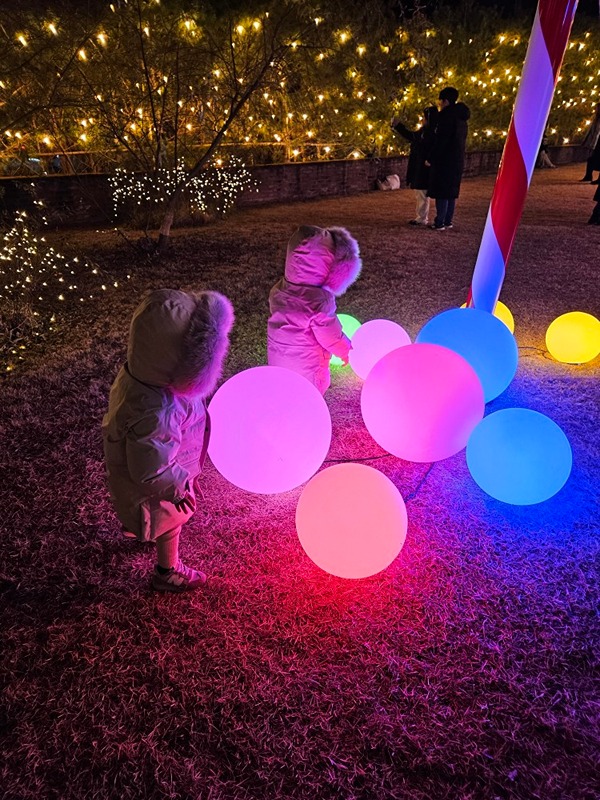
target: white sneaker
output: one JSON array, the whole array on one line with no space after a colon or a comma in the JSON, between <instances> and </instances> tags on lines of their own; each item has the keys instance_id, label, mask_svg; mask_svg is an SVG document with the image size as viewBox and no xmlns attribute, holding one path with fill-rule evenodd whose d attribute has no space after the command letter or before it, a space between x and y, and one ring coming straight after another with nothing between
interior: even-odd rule
<instances>
[{"instance_id":1,"label":"white sneaker","mask_svg":"<svg viewBox=\"0 0 600 800\"><path fill-rule=\"evenodd\" d=\"M179 560L177 566L171 568L167 573L161 574L156 567L153 572L151 584L153 589L164 592L182 593L188 591L193 591L206 583L207 577L205 573L186 566Z\"/></svg>"}]
</instances>

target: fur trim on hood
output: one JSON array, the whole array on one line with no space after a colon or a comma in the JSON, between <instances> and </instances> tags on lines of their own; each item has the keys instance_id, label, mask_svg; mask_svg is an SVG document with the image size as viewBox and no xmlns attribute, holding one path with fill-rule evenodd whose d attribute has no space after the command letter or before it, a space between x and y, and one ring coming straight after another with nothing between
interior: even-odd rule
<instances>
[{"instance_id":1,"label":"fur trim on hood","mask_svg":"<svg viewBox=\"0 0 600 800\"><path fill-rule=\"evenodd\" d=\"M131 323L128 350L128 368L131 375L141 382L170 389L181 393L192 392L206 397L215 389L229 345L228 336L234 321L233 307L227 298L214 291L191 293L175 290L162 289L151 292L142 302L135 312Z\"/></svg>"},{"instance_id":2,"label":"fur trim on hood","mask_svg":"<svg viewBox=\"0 0 600 800\"><path fill-rule=\"evenodd\" d=\"M358 244L346 229L340 227L322 228L314 226L301 226L293 235L288 244L286 260L285 276L288 281L297 284L323 287L337 296L343 294L359 275L362 264L359 254Z\"/></svg>"},{"instance_id":3,"label":"fur trim on hood","mask_svg":"<svg viewBox=\"0 0 600 800\"><path fill-rule=\"evenodd\" d=\"M358 243L344 227L331 227L327 229L333 238L334 250L334 262L330 270L325 286L336 296L342 295L355 280L359 277L362 267Z\"/></svg>"}]
</instances>

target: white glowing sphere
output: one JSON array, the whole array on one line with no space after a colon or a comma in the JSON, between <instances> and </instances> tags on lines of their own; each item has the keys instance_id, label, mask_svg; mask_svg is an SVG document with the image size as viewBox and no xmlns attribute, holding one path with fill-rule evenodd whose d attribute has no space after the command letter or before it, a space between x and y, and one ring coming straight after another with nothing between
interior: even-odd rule
<instances>
[{"instance_id":1,"label":"white glowing sphere","mask_svg":"<svg viewBox=\"0 0 600 800\"><path fill-rule=\"evenodd\" d=\"M363 324L352 337L352 346L349 359L353 371L364 380L374 365L384 356L390 352L404 346L410 344L410 338L407 332L398 324L389 320L380 319L369 321Z\"/></svg>"},{"instance_id":2,"label":"white glowing sphere","mask_svg":"<svg viewBox=\"0 0 600 800\"><path fill-rule=\"evenodd\" d=\"M389 566L399 554L405 541L407 526L407 514L404 501L399 491L386 475L373 468L362 464L346 463L327 468L312 478L301 493L296 512L296 526L301 545L311 560L323 570L338 577L358 579L374 575Z\"/></svg>"},{"instance_id":3,"label":"white glowing sphere","mask_svg":"<svg viewBox=\"0 0 600 800\"><path fill-rule=\"evenodd\" d=\"M220 387L210 403L211 433L208 453L217 470L234 485L251 492L269 494L288 491L307 481L321 466L329 449L332 430L329 410L320 392L306 379L293 371L279 367L261 366L238 373Z\"/></svg>"},{"instance_id":4,"label":"white glowing sphere","mask_svg":"<svg viewBox=\"0 0 600 800\"><path fill-rule=\"evenodd\" d=\"M484 395L482 386L476 372L464 358L453 351L439 345L423 343L405 346L385 355L371 370L362 388L361 407L364 422L370 434L381 447L397 457L413 462L432 462L452 456L465 447L472 432L484 414Z\"/></svg>"}]
</instances>

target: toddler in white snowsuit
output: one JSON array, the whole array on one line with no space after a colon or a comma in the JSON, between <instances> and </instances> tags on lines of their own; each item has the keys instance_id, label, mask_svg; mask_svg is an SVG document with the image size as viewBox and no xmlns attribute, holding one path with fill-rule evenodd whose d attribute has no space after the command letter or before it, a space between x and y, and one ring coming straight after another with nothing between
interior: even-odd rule
<instances>
[{"instance_id":1,"label":"toddler in white snowsuit","mask_svg":"<svg viewBox=\"0 0 600 800\"><path fill-rule=\"evenodd\" d=\"M226 297L211 291L196 293L162 289L150 293L136 309L131 323L127 359L111 388L108 411L104 417L102 427L109 488L117 515L124 528L142 541L157 541L157 562L152 577L152 587L160 591L180 592L195 589L206 581L206 575L183 564L179 558L179 538L182 525L190 519L196 508L194 481L200 473L208 444L209 426L205 398L214 391L229 344L228 337L234 318L232 305Z\"/></svg>"},{"instance_id":2,"label":"toddler in white snowsuit","mask_svg":"<svg viewBox=\"0 0 600 800\"><path fill-rule=\"evenodd\" d=\"M270 292L267 346L269 365L288 368L304 376L324 394L330 384L329 358L334 354L347 364L350 347L350 342L337 318L335 297L342 295L359 276L362 265L357 242L346 229L338 227L322 228L312 226L301 226L288 242L284 277L277 282Z\"/></svg>"}]
</instances>

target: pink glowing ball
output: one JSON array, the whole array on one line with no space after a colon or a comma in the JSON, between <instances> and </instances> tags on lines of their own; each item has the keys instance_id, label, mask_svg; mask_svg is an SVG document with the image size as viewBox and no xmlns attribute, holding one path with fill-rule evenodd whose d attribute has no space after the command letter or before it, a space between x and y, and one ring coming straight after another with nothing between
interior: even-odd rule
<instances>
[{"instance_id":1,"label":"pink glowing ball","mask_svg":"<svg viewBox=\"0 0 600 800\"><path fill-rule=\"evenodd\" d=\"M307 481L322 465L330 445L332 428L329 410L320 392L304 377L288 369L277 367L261 366L238 373L219 388L209 406L212 427L208 453L217 470L233 484L248 491L263 494L272 494L288 491Z\"/></svg>"},{"instance_id":2,"label":"pink glowing ball","mask_svg":"<svg viewBox=\"0 0 600 800\"><path fill-rule=\"evenodd\" d=\"M355 579L368 577L382 571L393 562L400 552L405 541L407 526L407 513L403 498L390 479L376 469L362 464L346 463L327 468L312 478L301 493L296 512L296 526L301 545L311 560L323 570L338 577Z\"/></svg>"},{"instance_id":3,"label":"pink glowing ball","mask_svg":"<svg viewBox=\"0 0 600 800\"><path fill-rule=\"evenodd\" d=\"M436 344L419 343L402 347L385 356L373 367L363 386L361 397L362 415L368 431L379 445L395 456L412 462L433 462L452 456L465 447L470 435L484 415L484 395L482 386L476 372L464 358L453 351Z\"/></svg>"},{"instance_id":4,"label":"pink glowing ball","mask_svg":"<svg viewBox=\"0 0 600 800\"><path fill-rule=\"evenodd\" d=\"M385 355L398 348L410 344L410 338L406 331L398 324L389 320L379 319L366 322L352 335L352 347L349 358L350 364L354 372L361 378L365 379L374 365Z\"/></svg>"}]
</instances>

